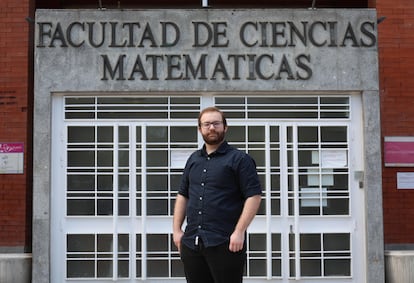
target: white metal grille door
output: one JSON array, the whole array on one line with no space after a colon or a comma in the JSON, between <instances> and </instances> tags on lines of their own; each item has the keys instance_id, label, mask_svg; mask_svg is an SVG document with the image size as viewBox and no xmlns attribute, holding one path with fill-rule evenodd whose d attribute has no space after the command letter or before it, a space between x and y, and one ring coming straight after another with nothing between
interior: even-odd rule
<instances>
[{"instance_id":1,"label":"white metal grille door","mask_svg":"<svg viewBox=\"0 0 414 283\"><path fill-rule=\"evenodd\" d=\"M365 263L361 255L365 241L363 195L357 176L362 166L362 143L353 133L361 133L360 97L356 95L326 96L185 96L77 96L56 96L53 100L53 116L52 158L53 166L51 199L52 203L52 282L185 282L179 255L172 241L172 214L175 197L187 156L203 144L197 130L197 116L202 106L217 105L227 114L229 125L227 139L233 145L249 153L255 160L263 188L263 199L259 214L248 230L248 255L245 272L245 282L327 282L331 283L362 282L365 275Z\"/></svg>"}]
</instances>

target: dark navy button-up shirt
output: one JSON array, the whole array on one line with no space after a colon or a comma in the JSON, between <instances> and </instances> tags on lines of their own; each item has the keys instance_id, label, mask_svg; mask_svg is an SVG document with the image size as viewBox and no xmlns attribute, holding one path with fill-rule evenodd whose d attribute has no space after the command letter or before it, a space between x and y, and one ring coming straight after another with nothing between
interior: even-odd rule
<instances>
[{"instance_id":1,"label":"dark navy button-up shirt","mask_svg":"<svg viewBox=\"0 0 414 283\"><path fill-rule=\"evenodd\" d=\"M182 241L186 246L195 249L199 239L202 239L204 247L215 246L228 242L240 216L244 205L244 201L249 197L261 194L261 185L258 177L254 160L247 154L223 142L218 149L213 153L208 156L205 147L193 153L187 161L183 174L181 185L178 193L182 195L188 199L186 212L187 220L187 224Z\"/></svg>"}]
</instances>

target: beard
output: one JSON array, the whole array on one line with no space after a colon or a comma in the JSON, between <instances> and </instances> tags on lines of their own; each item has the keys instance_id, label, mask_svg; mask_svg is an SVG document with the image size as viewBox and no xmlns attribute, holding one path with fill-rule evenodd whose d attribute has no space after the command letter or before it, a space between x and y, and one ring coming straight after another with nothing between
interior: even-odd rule
<instances>
[{"instance_id":1,"label":"beard","mask_svg":"<svg viewBox=\"0 0 414 283\"><path fill-rule=\"evenodd\" d=\"M206 144L211 145L215 145L219 144L223 141L225 136L225 132L224 131L218 132L214 130L212 131L207 132L209 133L202 134L202 136Z\"/></svg>"}]
</instances>

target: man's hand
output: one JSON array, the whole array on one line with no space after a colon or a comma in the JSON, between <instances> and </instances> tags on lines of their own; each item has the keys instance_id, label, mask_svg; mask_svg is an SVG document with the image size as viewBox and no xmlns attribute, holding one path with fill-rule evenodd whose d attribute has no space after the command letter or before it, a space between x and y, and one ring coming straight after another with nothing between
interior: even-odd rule
<instances>
[{"instance_id":1,"label":"man's hand","mask_svg":"<svg viewBox=\"0 0 414 283\"><path fill-rule=\"evenodd\" d=\"M173 235L173 239L174 243L176 246L179 252L181 252L181 240L184 234L185 233L181 230L177 231L174 231Z\"/></svg>"},{"instance_id":2,"label":"man's hand","mask_svg":"<svg viewBox=\"0 0 414 283\"><path fill-rule=\"evenodd\" d=\"M186 209L187 204L188 200L187 198L179 194L178 193L176 200L174 209L173 224L173 240L179 252L181 251L181 240L184 234L182 230L182 226L184 221Z\"/></svg>"},{"instance_id":3,"label":"man's hand","mask_svg":"<svg viewBox=\"0 0 414 283\"><path fill-rule=\"evenodd\" d=\"M243 249L245 234L244 232L234 231L230 237L229 250L233 252L237 252L242 250Z\"/></svg>"},{"instance_id":4,"label":"man's hand","mask_svg":"<svg viewBox=\"0 0 414 283\"><path fill-rule=\"evenodd\" d=\"M230 238L229 250L233 252L237 252L243 249L245 234L247 228L253 219L257 212L259 208L261 201L261 195L255 195L248 198L245 202L243 210L235 229Z\"/></svg>"}]
</instances>

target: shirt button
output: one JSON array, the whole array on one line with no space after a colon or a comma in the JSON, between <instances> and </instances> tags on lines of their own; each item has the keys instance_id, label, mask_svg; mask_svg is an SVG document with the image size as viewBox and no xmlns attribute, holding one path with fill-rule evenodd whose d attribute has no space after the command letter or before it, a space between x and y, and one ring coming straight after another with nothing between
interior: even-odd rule
<instances>
[{"instance_id":1,"label":"shirt button","mask_svg":"<svg viewBox=\"0 0 414 283\"><path fill-rule=\"evenodd\" d=\"M202 199L201 195L199 198L200 202Z\"/></svg>"},{"instance_id":2,"label":"shirt button","mask_svg":"<svg viewBox=\"0 0 414 283\"><path fill-rule=\"evenodd\" d=\"M200 215L203 213L200 211L197 213Z\"/></svg>"},{"instance_id":3,"label":"shirt button","mask_svg":"<svg viewBox=\"0 0 414 283\"><path fill-rule=\"evenodd\" d=\"M207 172L207 169L204 169L203 172Z\"/></svg>"},{"instance_id":4,"label":"shirt button","mask_svg":"<svg viewBox=\"0 0 414 283\"><path fill-rule=\"evenodd\" d=\"M207 157L207 160L210 160L210 157Z\"/></svg>"},{"instance_id":5,"label":"shirt button","mask_svg":"<svg viewBox=\"0 0 414 283\"><path fill-rule=\"evenodd\" d=\"M197 227L200 229L203 227L200 225Z\"/></svg>"},{"instance_id":6,"label":"shirt button","mask_svg":"<svg viewBox=\"0 0 414 283\"><path fill-rule=\"evenodd\" d=\"M204 186L204 183L201 183L201 186Z\"/></svg>"}]
</instances>

